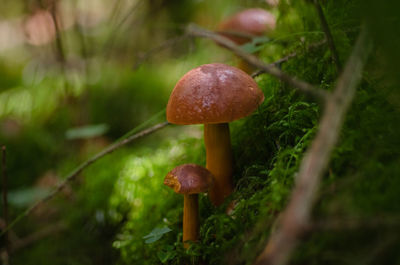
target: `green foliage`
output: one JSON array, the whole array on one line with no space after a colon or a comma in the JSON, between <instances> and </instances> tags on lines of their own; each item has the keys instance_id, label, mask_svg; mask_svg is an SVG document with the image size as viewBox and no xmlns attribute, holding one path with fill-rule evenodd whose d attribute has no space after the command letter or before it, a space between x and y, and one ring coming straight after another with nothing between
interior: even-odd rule
<instances>
[{"instance_id":1,"label":"green foliage","mask_svg":"<svg viewBox=\"0 0 400 265\"><path fill-rule=\"evenodd\" d=\"M149 117L163 108L159 106L165 106L169 95L169 89L166 88L166 84L163 80L163 73L152 68L143 67L132 75L131 70L115 72L115 69L107 69L99 82L90 87L89 91L90 95L90 100L87 105L89 112L89 120L93 123L106 123L110 128L109 135L115 138L119 137L148 118ZM116 113L124 115L115 115Z\"/></svg>"},{"instance_id":2,"label":"green foliage","mask_svg":"<svg viewBox=\"0 0 400 265\"><path fill-rule=\"evenodd\" d=\"M259 82L265 90L266 100L257 112L249 118L235 123L231 127L234 150L237 163L235 177L237 182L236 191L232 196L230 201L234 201L236 206L232 216L226 215L224 210L229 201L217 209L211 206L206 196L201 196L201 214L202 222L200 243L194 243L187 252L181 246L182 200L176 200L179 195L175 195L168 199L159 201L166 188L161 187L162 178L176 163L176 154L194 154L193 144L187 144L187 140L180 140L160 149L154 154L135 158L130 166L134 171L127 170L121 179L112 203L118 205L121 201L115 202L115 198L121 198L121 194L130 201L131 213L123 231L113 245L121 250L122 258L126 263L142 262L142 264L162 262L170 264L180 264L185 260L206 260L210 264L221 264L226 257L217 253L230 253L235 247L251 251L254 246L244 240L252 234L254 243L259 244L267 235L254 230L254 224L268 217L271 222L277 213L283 206L292 183L292 177L299 163L301 155L314 133L318 115L316 104L301 101L297 93L281 90L277 81L264 76ZM173 230L148 246L142 238L155 228L165 224ZM203 164L204 157L192 159L185 157L185 161ZM238 258L243 259L248 254ZM167 194L173 192L166 190Z\"/></svg>"},{"instance_id":3,"label":"green foliage","mask_svg":"<svg viewBox=\"0 0 400 265\"><path fill-rule=\"evenodd\" d=\"M165 174L179 164L187 163L206 164L200 126L176 126L165 130L163 134L144 139L105 158L86 170L70 188L72 194L59 196L54 203L45 206L49 212L55 209L55 215L40 219L33 217L19 228L16 233L36 230L60 220L65 222L67 229L20 251L12 260L14 264L171 264L195 264L200 261L206 264L251 264L263 248L290 194L301 159L317 131L321 108L318 104L268 75L260 75L257 81L265 96L265 102L249 117L230 124L235 163L234 174L235 191L220 208L213 208L206 195L200 195L200 242L192 242L189 249L184 249L182 242L182 218L183 198L162 184ZM183 55L178 44L170 50L177 58L158 57L154 65L147 64L132 72L130 60L137 47L149 45L147 37L121 30L124 40L115 44L121 52L108 66L94 54L101 48L89 49L88 74L66 66L63 72L46 66L44 62L32 61L24 67L0 65L0 142L7 144L10 178L9 193L12 215L44 193L33 185L48 169L58 171L62 177L96 149L83 149L99 136L106 143L118 138L150 116L164 108L170 91L180 75L199 64L227 60L222 49L206 41L198 40L187 44L190 54ZM399 48L399 34L398 3L391 0L383 4L353 0L321 1L341 59L345 63L363 20L367 22L377 48L369 63L325 175L313 216L316 223L308 237L303 239L290 264L396 264L400 262L398 251L400 246L398 222L400 185L399 175L400 167ZM256 38L242 48L249 52L257 52L265 62L272 62L295 51L297 56L279 65L282 71L331 91L339 74L331 59L332 55L327 44L308 49L310 45L320 42L324 37L316 11L310 1L282 1L275 13L278 17L277 29L272 36ZM264 1L184 1L156 1L149 2L146 7L157 12L157 19L150 16L140 23L141 15L127 27L147 24L148 38L157 43L165 37L153 32L161 23L174 33L182 30L175 25L193 20L214 29L219 18L246 6L265 5ZM83 32L83 39L91 45L98 37ZM70 45L77 37L68 30L65 34ZM333 226L343 220L350 220L350 226ZM226 207L235 205L230 216L225 213Z\"/></svg>"},{"instance_id":4,"label":"green foliage","mask_svg":"<svg viewBox=\"0 0 400 265\"><path fill-rule=\"evenodd\" d=\"M252 41L244 44L243 44L241 48L248 53L255 53L265 48L264 46L271 40L267 37L263 37L256 37L251 40Z\"/></svg>"},{"instance_id":5,"label":"green foliage","mask_svg":"<svg viewBox=\"0 0 400 265\"><path fill-rule=\"evenodd\" d=\"M173 230L171 230L171 229L165 226L161 228L155 228L147 235L143 236L143 239L145 239L145 243L148 244L153 243L160 239L163 235Z\"/></svg>"},{"instance_id":6,"label":"green foliage","mask_svg":"<svg viewBox=\"0 0 400 265\"><path fill-rule=\"evenodd\" d=\"M183 252L179 238L181 238L181 217L183 205L183 198L162 184L165 175L177 165L185 163L195 163L204 164L204 149L200 139L192 138L183 135L177 139L164 141L162 145L155 149L143 147L127 158L125 165L121 172L112 196L110 202L111 207L119 207L126 204L129 208L128 219L113 245L121 251L122 259L128 263L154 264L162 260L167 261L176 256L178 252ZM168 229L158 229L168 225ZM117 219L124 218L120 214Z\"/></svg>"},{"instance_id":7,"label":"green foliage","mask_svg":"<svg viewBox=\"0 0 400 265\"><path fill-rule=\"evenodd\" d=\"M217 209L213 208L205 197L200 197L201 217L200 242L193 243L188 250L183 250L181 242L181 212L169 204L171 213L164 209L161 217L143 216L129 219L128 223L136 221L129 232L125 234L125 244L122 248L122 263L137 261L146 264L164 263L169 264L183 264L202 260L209 264L250 264L263 248L278 215L284 207L290 193L301 158L316 133L320 108L280 82L267 76L262 76L257 80L265 95L265 101L251 117L235 122L231 126L232 142L235 155L235 192L224 205ZM398 204L399 182L394 176L399 172L399 114L395 104L387 104L391 96L396 93L386 85L377 86L377 81L367 77L356 94L356 99L347 119L327 174L323 181L322 194L315 211L316 220L333 218L362 217L373 218L374 214L393 214L399 211ZM318 18L313 8L304 1L300 1L290 6L280 5L281 16L279 24L280 32L272 42L267 42L260 46L248 45L253 50L262 46L261 54L265 60L274 59L276 55L267 54L272 50L285 54L296 51L297 57L281 65L284 71L329 90L333 88L338 74L332 62L329 49L324 45L308 51L304 48L322 38ZM366 231L362 227L353 231L315 233L309 241L302 244L293 259L293 264L356 264L360 258L366 262L378 259L367 254L384 243L391 247L377 255L382 258L387 253L386 261L396 260L397 256L393 250L400 243L396 237L385 236L380 240L378 228ZM351 15L358 6L350 1L342 1L324 6L341 58L347 58L356 35L358 20ZM161 218L173 230L153 244L145 245L136 238L141 238L133 227L140 231L144 221L152 229L162 224ZM232 202L235 206L232 215L226 215L224 210ZM366 248L358 247L359 242L372 241ZM302 32L297 35L288 32Z\"/></svg>"},{"instance_id":8,"label":"green foliage","mask_svg":"<svg viewBox=\"0 0 400 265\"><path fill-rule=\"evenodd\" d=\"M21 189L9 192L8 195L8 202L9 202L11 206L25 208L31 206L32 202L37 201L48 195L49 191L48 189L33 187L34 188L29 188Z\"/></svg>"},{"instance_id":9,"label":"green foliage","mask_svg":"<svg viewBox=\"0 0 400 265\"><path fill-rule=\"evenodd\" d=\"M109 128L106 124L98 124L96 125L89 125L78 127L72 128L66 131L66 138L70 140L75 139L86 139L95 137L103 135Z\"/></svg>"}]
</instances>

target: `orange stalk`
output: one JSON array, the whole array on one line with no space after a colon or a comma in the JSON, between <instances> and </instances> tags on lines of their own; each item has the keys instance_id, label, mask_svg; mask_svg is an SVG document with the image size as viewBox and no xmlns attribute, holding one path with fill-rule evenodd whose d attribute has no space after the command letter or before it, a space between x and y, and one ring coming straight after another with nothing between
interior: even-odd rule
<instances>
[{"instance_id":1,"label":"orange stalk","mask_svg":"<svg viewBox=\"0 0 400 265\"><path fill-rule=\"evenodd\" d=\"M189 243L184 243L187 241L197 241L199 236L199 221L198 198L198 194L185 194L184 197L184 201L183 228L183 240L184 248L188 248L190 246Z\"/></svg>"},{"instance_id":2,"label":"orange stalk","mask_svg":"<svg viewBox=\"0 0 400 265\"><path fill-rule=\"evenodd\" d=\"M232 179L233 171L233 157L231 147L229 127L229 123L221 123L217 124L204 124L204 138L206 149L206 168L215 176L214 183L209 192L211 202L217 206L221 205L226 197L230 195L233 191L233 183Z\"/></svg>"}]
</instances>

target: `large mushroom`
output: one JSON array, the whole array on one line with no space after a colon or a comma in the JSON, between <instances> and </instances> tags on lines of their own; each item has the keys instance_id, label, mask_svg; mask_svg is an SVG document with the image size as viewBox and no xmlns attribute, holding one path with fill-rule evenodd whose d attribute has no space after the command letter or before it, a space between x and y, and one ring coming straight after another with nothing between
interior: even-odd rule
<instances>
[{"instance_id":1,"label":"large mushroom","mask_svg":"<svg viewBox=\"0 0 400 265\"><path fill-rule=\"evenodd\" d=\"M274 15L267 11L263 9L257 8L252 8L237 13L229 17L220 23L218 29L220 32L220 34L228 38L237 44L242 45L246 43L251 41L253 37L257 37L265 35L271 33L275 29L276 25L276 19ZM247 63L240 59L239 68L250 74L252 69Z\"/></svg>"},{"instance_id":2,"label":"large mushroom","mask_svg":"<svg viewBox=\"0 0 400 265\"><path fill-rule=\"evenodd\" d=\"M170 187L177 193L184 194L184 204L183 227L183 240L185 249L189 247L188 241L194 241L198 240L199 228L198 194L207 191L211 186L213 182L213 176L206 168L193 164L185 164L175 168L167 174L164 180L164 184Z\"/></svg>"},{"instance_id":3,"label":"large mushroom","mask_svg":"<svg viewBox=\"0 0 400 265\"><path fill-rule=\"evenodd\" d=\"M215 177L215 182L209 193L211 202L217 206L221 204L227 196L231 194L233 190L233 181L232 177L233 171L232 153L230 139L229 122L242 118L251 114L264 100L264 95L255 82L248 74L237 68L222 64L215 63L200 66L190 71L179 80L171 94L167 107L167 120L171 123L184 125L191 124L204 124L204 138L206 150L206 167Z\"/></svg>"}]
</instances>

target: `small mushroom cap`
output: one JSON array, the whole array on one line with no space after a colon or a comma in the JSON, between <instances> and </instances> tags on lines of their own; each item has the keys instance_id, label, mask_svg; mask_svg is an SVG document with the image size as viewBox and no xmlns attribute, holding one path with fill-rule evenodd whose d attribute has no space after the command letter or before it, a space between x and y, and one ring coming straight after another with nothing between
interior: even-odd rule
<instances>
[{"instance_id":1,"label":"small mushroom cap","mask_svg":"<svg viewBox=\"0 0 400 265\"><path fill-rule=\"evenodd\" d=\"M173 189L176 193L185 194L196 194L200 193L205 192L212 186L213 181L213 177L212 173L205 168L201 166L194 164L185 164L175 168L167 174L164 180L164 184L168 186Z\"/></svg>"},{"instance_id":2,"label":"small mushroom cap","mask_svg":"<svg viewBox=\"0 0 400 265\"><path fill-rule=\"evenodd\" d=\"M222 22L219 26L220 31L243 33L244 34L256 36L261 36L274 30L276 26L276 19L274 15L267 11L259 8L252 9L248 9L235 14ZM221 34L230 39L234 42L241 45L251 40L248 38L233 36L233 34Z\"/></svg>"},{"instance_id":3,"label":"small mushroom cap","mask_svg":"<svg viewBox=\"0 0 400 265\"><path fill-rule=\"evenodd\" d=\"M167 105L167 119L170 123L179 124L198 124L227 123L240 118L250 115L264 100L264 95L255 82L250 76L240 69L231 66L215 63L213 64L206 64L191 70L180 79L172 92Z\"/></svg>"}]
</instances>

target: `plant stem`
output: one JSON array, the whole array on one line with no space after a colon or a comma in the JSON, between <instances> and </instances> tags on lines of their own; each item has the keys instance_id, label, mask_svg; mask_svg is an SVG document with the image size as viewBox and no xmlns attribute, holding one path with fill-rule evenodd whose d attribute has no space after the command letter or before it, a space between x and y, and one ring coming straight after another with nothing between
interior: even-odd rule
<instances>
[{"instance_id":1,"label":"plant stem","mask_svg":"<svg viewBox=\"0 0 400 265\"><path fill-rule=\"evenodd\" d=\"M319 0L314 0L313 2L318 13L320 19L321 25L325 33L329 47L332 53L332 57L334 62L336 66L337 72L339 73L341 69L341 65L339 57L333 38L332 34L322 8L319 2Z\"/></svg>"},{"instance_id":2,"label":"plant stem","mask_svg":"<svg viewBox=\"0 0 400 265\"><path fill-rule=\"evenodd\" d=\"M218 206L222 204L225 198L231 194L233 190L232 173L233 175L233 157L231 147L229 127L229 123L222 123L218 124L204 124L204 138L206 149L206 167L215 177L214 183L209 192L211 202L216 206Z\"/></svg>"},{"instance_id":3,"label":"plant stem","mask_svg":"<svg viewBox=\"0 0 400 265\"><path fill-rule=\"evenodd\" d=\"M107 147L103 150L84 162L76 168L69 174L65 178L57 187L46 196L40 200L34 203L34 204L19 215L12 221L9 224L1 233L0 236L4 234L17 223L21 220L26 216L33 212L38 206L45 202L50 200L58 194L66 185L77 177L81 172L101 158L111 153L125 145L137 139L148 135L161 129L165 127L170 124L167 122L161 122L151 127L132 135L129 134L126 136Z\"/></svg>"},{"instance_id":4,"label":"plant stem","mask_svg":"<svg viewBox=\"0 0 400 265\"><path fill-rule=\"evenodd\" d=\"M5 226L6 228L8 225L8 202L7 198L8 188L7 176L6 159L6 146L1 146L2 160L2 195L3 211L3 215ZM10 252L10 243L9 232L5 232L6 257L4 258L7 260L3 260L4 263L9 264L10 260L9 256Z\"/></svg>"},{"instance_id":5,"label":"plant stem","mask_svg":"<svg viewBox=\"0 0 400 265\"><path fill-rule=\"evenodd\" d=\"M199 228L199 215L198 198L198 194L185 194L184 197L184 204L183 227L183 237L184 247L187 248L191 245L188 243L184 243L187 241L194 241L198 240Z\"/></svg>"}]
</instances>

